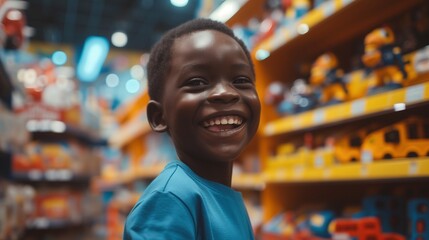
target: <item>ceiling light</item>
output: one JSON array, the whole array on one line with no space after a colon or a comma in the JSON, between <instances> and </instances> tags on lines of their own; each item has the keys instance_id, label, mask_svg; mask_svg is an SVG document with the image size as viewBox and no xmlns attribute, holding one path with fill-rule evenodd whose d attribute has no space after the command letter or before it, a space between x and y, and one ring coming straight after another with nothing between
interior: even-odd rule
<instances>
[{"instance_id":1,"label":"ceiling light","mask_svg":"<svg viewBox=\"0 0 429 240\"><path fill-rule=\"evenodd\" d=\"M140 89L140 82L137 80L135 79L131 79L126 82L126 87L125 85L127 92L131 93L135 93L139 91Z\"/></svg>"},{"instance_id":2,"label":"ceiling light","mask_svg":"<svg viewBox=\"0 0 429 240\"><path fill-rule=\"evenodd\" d=\"M52 61L54 64L59 66L65 64L67 61L67 56L65 52L61 51L55 51L52 55Z\"/></svg>"},{"instance_id":3,"label":"ceiling light","mask_svg":"<svg viewBox=\"0 0 429 240\"><path fill-rule=\"evenodd\" d=\"M117 47L124 47L127 43L128 39L126 34L123 32L116 32L112 34L111 39L112 44Z\"/></svg>"},{"instance_id":4,"label":"ceiling light","mask_svg":"<svg viewBox=\"0 0 429 240\"><path fill-rule=\"evenodd\" d=\"M118 86L119 82L119 78L118 75L112 73L108 75L107 74L106 81L106 85L109 87L113 88L117 86Z\"/></svg>"},{"instance_id":5,"label":"ceiling light","mask_svg":"<svg viewBox=\"0 0 429 240\"><path fill-rule=\"evenodd\" d=\"M171 4L177 7L183 7L187 5L188 4L188 0L170 0Z\"/></svg>"},{"instance_id":6,"label":"ceiling light","mask_svg":"<svg viewBox=\"0 0 429 240\"><path fill-rule=\"evenodd\" d=\"M130 72L131 76L136 79L142 79L144 76L144 70L142 66L140 65L133 65L135 66L131 67Z\"/></svg>"},{"instance_id":7,"label":"ceiling light","mask_svg":"<svg viewBox=\"0 0 429 240\"><path fill-rule=\"evenodd\" d=\"M229 20L247 1L248 0L226 0L217 8L212 12L209 16L210 19L222 22L225 22Z\"/></svg>"},{"instance_id":8,"label":"ceiling light","mask_svg":"<svg viewBox=\"0 0 429 240\"><path fill-rule=\"evenodd\" d=\"M80 60L77 67L77 71L78 79L85 82L91 82L95 80L98 76L105 60L109 51L109 44L106 38L93 36L88 38L85 42Z\"/></svg>"}]
</instances>

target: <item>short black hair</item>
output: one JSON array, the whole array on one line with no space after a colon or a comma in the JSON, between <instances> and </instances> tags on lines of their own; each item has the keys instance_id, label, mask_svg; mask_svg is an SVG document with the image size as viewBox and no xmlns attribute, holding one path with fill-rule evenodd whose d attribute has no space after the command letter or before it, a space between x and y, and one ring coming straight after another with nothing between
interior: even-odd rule
<instances>
[{"instance_id":1,"label":"short black hair","mask_svg":"<svg viewBox=\"0 0 429 240\"><path fill-rule=\"evenodd\" d=\"M151 51L147 67L148 79L148 92L151 99L156 101L160 101L162 96L163 90L165 85L166 77L170 70L171 60L171 50L175 40L185 35L195 32L207 30L215 30L223 33L231 37L236 41L237 41L245 53L251 67L253 74L255 74L252 60L250 54L243 41L236 37L232 30L223 23L209 19L203 18L197 18L184 23L170 30L165 34L162 37L154 46Z\"/></svg>"}]
</instances>

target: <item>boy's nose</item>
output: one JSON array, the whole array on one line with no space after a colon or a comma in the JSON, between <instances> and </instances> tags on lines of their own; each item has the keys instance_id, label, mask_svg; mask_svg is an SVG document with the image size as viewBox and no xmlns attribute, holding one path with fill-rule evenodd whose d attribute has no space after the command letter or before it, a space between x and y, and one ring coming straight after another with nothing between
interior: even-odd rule
<instances>
[{"instance_id":1,"label":"boy's nose","mask_svg":"<svg viewBox=\"0 0 429 240\"><path fill-rule=\"evenodd\" d=\"M229 83L217 83L213 88L208 98L208 101L212 103L231 103L236 102L239 100L239 96L235 89L231 86L229 86Z\"/></svg>"}]
</instances>

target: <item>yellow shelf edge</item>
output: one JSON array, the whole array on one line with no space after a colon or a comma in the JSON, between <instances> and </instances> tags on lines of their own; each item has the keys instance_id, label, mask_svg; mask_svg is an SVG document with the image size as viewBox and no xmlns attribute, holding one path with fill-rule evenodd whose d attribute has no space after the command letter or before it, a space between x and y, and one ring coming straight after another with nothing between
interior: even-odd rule
<instances>
[{"instance_id":1,"label":"yellow shelf edge","mask_svg":"<svg viewBox=\"0 0 429 240\"><path fill-rule=\"evenodd\" d=\"M259 190L263 190L265 187L265 182L261 173L241 173L239 174L233 174L232 181L232 187L238 189L246 189Z\"/></svg>"},{"instance_id":2,"label":"yellow shelf edge","mask_svg":"<svg viewBox=\"0 0 429 240\"><path fill-rule=\"evenodd\" d=\"M281 183L304 182L311 182L315 181L319 182L336 181L348 181L371 180L418 178L429 177L429 158L417 158L415 159L403 159L381 160L366 164L360 163L337 164L330 167L320 168L311 168L297 167L285 169L284 168L268 169L263 172L264 181L267 183Z\"/></svg>"},{"instance_id":3,"label":"yellow shelf edge","mask_svg":"<svg viewBox=\"0 0 429 240\"><path fill-rule=\"evenodd\" d=\"M119 148L123 147L128 143L137 138L151 131L151 129L148 123L146 115L146 110L144 109L132 119L128 121L122 125L113 133L109 139L109 144L114 147Z\"/></svg>"},{"instance_id":4,"label":"yellow shelf edge","mask_svg":"<svg viewBox=\"0 0 429 240\"><path fill-rule=\"evenodd\" d=\"M96 188L101 190L110 189L117 187L123 184L131 183L131 182L143 179L148 179L155 178L164 168L166 164L161 163L150 166L141 167L131 171L126 171L117 173L114 177L105 178L101 177L95 180Z\"/></svg>"},{"instance_id":5,"label":"yellow shelf edge","mask_svg":"<svg viewBox=\"0 0 429 240\"><path fill-rule=\"evenodd\" d=\"M269 122L264 128L264 136L270 136L287 133L293 131L300 130L321 125L354 118L388 110L393 110L396 103L414 104L429 101L429 82L419 84L378 94L331 106L319 108L306 112L292 116L285 117ZM331 112L341 113L332 117Z\"/></svg>"}]
</instances>

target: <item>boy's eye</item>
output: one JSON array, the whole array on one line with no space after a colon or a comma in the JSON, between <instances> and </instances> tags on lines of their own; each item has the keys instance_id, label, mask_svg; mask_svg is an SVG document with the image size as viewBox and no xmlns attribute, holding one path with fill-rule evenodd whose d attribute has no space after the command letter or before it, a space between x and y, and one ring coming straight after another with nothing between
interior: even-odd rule
<instances>
[{"instance_id":1,"label":"boy's eye","mask_svg":"<svg viewBox=\"0 0 429 240\"><path fill-rule=\"evenodd\" d=\"M199 78L193 78L189 80L188 80L185 85L188 86L202 86L207 85L207 81L203 80L205 79Z\"/></svg>"},{"instance_id":2,"label":"boy's eye","mask_svg":"<svg viewBox=\"0 0 429 240\"><path fill-rule=\"evenodd\" d=\"M239 77L235 79L234 79L233 83L236 84L241 85L245 84L249 84L253 86L254 84L254 82L250 79L246 77Z\"/></svg>"}]
</instances>

